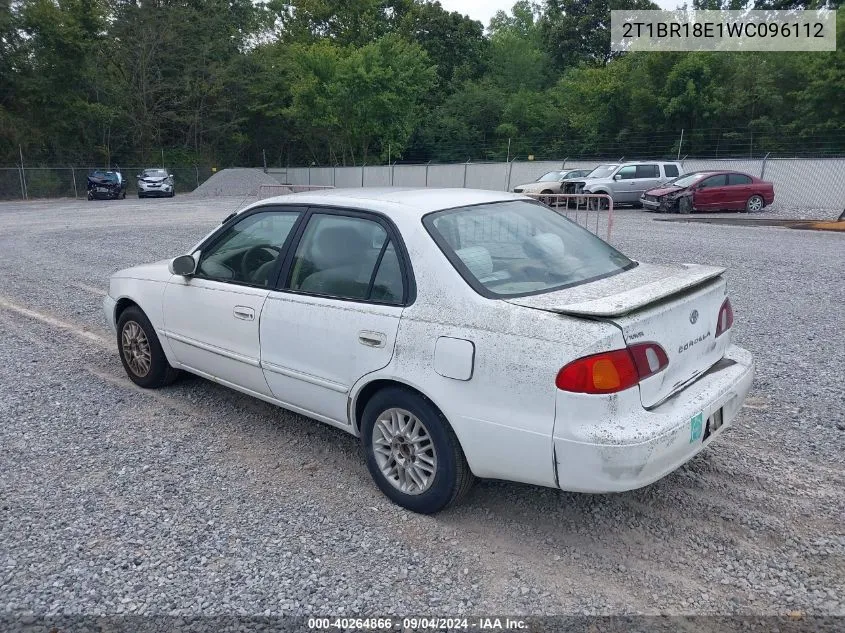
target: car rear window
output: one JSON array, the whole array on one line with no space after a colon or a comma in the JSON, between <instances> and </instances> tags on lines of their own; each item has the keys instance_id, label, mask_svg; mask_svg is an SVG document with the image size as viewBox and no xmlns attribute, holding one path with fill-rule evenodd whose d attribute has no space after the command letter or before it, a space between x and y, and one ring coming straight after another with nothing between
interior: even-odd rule
<instances>
[{"instance_id":1,"label":"car rear window","mask_svg":"<svg viewBox=\"0 0 845 633\"><path fill-rule=\"evenodd\" d=\"M636 266L634 262L588 231L544 205L530 201L518 200L470 206L435 212L424 217L424 225L457 270L474 289L485 296L508 297L542 293L585 283L615 274Z\"/></svg>"},{"instance_id":2,"label":"car rear window","mask_svg":"<svg viewBox=\"0 0 845 633\"><path fill-rule=\"evenodd\" d=\"M657 178L660 176L659 169L658 165L637 165L636 170L636 178Z\"/></svg>"},{"instance_id":3,"label":"car rear window","mask_svg":"<svg viewBox=\"0 0 845 633\"><path fill-rule=\"evenodd\" d=\"M728 185L742 185L751 184L752 180L749 176L742 174L728 174Z\"/></svg>"},{"instance_id":4,"label":"car rear window","mask_svg":"<svg viewBox=\"0 0 845 633\"><path fill-rule=\"evenodd\" d=\"M679 170L677 166L672 164L665 164L663 165L666 178L667 177L677 177L679 174Z\"/></svg>"}]
</instances>

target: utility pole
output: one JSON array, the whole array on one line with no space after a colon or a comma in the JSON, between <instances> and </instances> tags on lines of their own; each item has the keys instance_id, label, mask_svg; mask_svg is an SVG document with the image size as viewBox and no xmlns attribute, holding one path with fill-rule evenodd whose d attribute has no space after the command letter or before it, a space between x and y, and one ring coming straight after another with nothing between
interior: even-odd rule
<instances>
[{"instance_id":1,"label":"utility pole","mask_svg":"<svg viewBox=\"0 0 845 633\"><path fill-rule=\"evenodd\" d=\"M677 160L680 160L680 154L683 142L684 133L684 129L682 129L681 134L679 146L677 154Z\"/></svg>"},{"instance_id":2,"label":"utility pole","mask_svg":"<svg viewBox=\"0 0 845 633\"><path fill-rule=\"evenodd\" d=\"M511 144L511 139L509 136L508 140L507 151L507 155L506 162L510 163L510 153L509 155Z\"/></svg>"}]
</instances>

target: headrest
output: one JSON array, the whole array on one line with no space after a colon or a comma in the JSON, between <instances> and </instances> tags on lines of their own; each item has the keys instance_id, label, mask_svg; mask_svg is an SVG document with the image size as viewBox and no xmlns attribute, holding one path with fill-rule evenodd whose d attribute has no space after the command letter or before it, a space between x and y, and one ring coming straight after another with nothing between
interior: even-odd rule
<instances>
[{"instance_id":1,"label":"headrest","mask_svg":"<svg viewBox=\"0 0 845 633\"><path fill-rule=\"evenodd\" d=\"M476 278L480 279L490 274L493 270L493 265L492 258L489 251L485 247L478 246L476 247L470 247L456 250L456 253L464 264Z\"/></svg>"},{"instance_id":2,"label":"headrest","mask_svg":"<svg viewBox=\"0 0 845 633\"><path fill-rule=\"evenodd\" d=\"M540 233L528 239L524 244L524 250L529 257L535 257L543 260L555 266L564 266L565 260L566 248L560 236L553 233Z\"/></svg>"},{"instance_id":3,"label":"headrest","mask_svg":"<svg viewBox=\"0 0 845 633\"><path fill-rule=\"evenodd\" d=\"M359 262L361 258L367 251L369 244L367 238L358 230L349 226L336 226L332 227L325 227L319 230L311 255L312 262L318 270L324 270Z\"/></svg>"}]
</instances>

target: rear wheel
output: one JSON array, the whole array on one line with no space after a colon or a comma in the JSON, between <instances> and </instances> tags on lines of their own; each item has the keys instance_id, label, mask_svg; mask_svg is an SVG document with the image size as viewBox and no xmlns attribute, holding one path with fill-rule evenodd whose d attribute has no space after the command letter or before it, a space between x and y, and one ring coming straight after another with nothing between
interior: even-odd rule
<instances>
[{"instance_id":1,"label":"rear wheel","mask_svg":"<svg viewBox=\"0 0 845 633\"><path fill-rule=\"evenodd\" d=\"M693 207L691 199L688 197L684 197L679 200L678 205L678 210L680 214L688 214L692 213Z\"/></svg>"},{"instance_id":2,"label":"rear wheel","mask_svg":"<svg viewBox=\"0 0 845 633\"><path fill-rule=\"evenodd\" d=\"M760 211L764 206L764 201L762 197L758 195L752 195L748 200L746 206L746 211L750 213Z\"/></svg>"},{"instance_id":3,"label":"rear wheel","mask_svg":"<svg viewBox=\"0 0 845 633\"><path fill-rule=\"evenodd\" d=\"M141 309L136 306L130 306L121 313L117 326L117 337L121 360L128 377L136 384L145 388L158 388L173 383L180 373L169 364L152 325Z\"/></svg>"},{"instance_id":4,"label":"rear wheel","mask_svg":"<svg viewBox=\"0 0 845 633\"><path fill-rule=\"evenodd\" d=\"M456 437L447 420L431 402L418 394L399 387L390 387L376 393L365 407L362 418L361 439L365 451L368 468L376 484L386 496L399 505L415 512L433 514L459 501L471 487L474 479Z\"/></svg>"},{"instance_id":5,"label":"rear wheel","mask_svg":"<svg viewBox=\"0 0 845 633\"><path fill-rule=\"evenodd\" d=\"M551 195L553 193L550 189L541 191L540 201L548 206L552 206L554 199Z\"/></svg>"}]
</instances>

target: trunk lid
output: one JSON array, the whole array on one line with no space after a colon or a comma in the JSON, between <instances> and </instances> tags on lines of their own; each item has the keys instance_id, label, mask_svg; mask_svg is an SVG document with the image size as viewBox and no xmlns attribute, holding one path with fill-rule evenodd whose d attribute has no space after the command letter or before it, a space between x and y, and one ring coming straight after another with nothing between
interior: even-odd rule
<instances>
[{"instance_id":1,"label":"trunk lid","mask_svg":"<svg viewBox=\"0 0 845 633\"><path fill-rule=\"evenodd\" d=\"M639 264L636 268L595 282L545 294L508 299L513 304L564 314L612 322L620 328L627 345L649 342L658 343L666 352L669 361L667 368L639 382L643 407L656 406L704 373L722 358L730 342L730 332L715 338L719 310L727 295L726 283L722 275L724 268L695 265L667 265Z\"/></svg>"}]
</instances>

